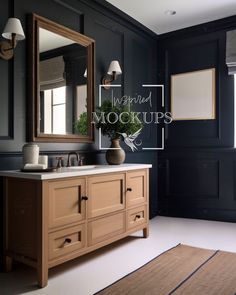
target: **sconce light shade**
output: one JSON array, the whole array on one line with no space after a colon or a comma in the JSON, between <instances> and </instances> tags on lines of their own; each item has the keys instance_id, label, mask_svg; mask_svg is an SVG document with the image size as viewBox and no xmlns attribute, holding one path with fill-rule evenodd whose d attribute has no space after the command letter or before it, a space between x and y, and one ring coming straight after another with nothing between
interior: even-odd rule
<instances>
[{"instance_id":1,"label":"sconce light shade","mask_svg":"<svg viewBox=\"0 0 236 295\"><path fill-rule=\"evenodd\" d=\"M117 79L117 76L122 74L122 71L119 62L116 60L114 60L110 63L107 73L109 76L110 77L105 76L102 78L102 82L103 88L108 89L110 88L110 83Z\"/></svg>"},{"instance_id":2,"label":"sconce light shade","mask_svg":"<svg viewBox=\"0 0 236 295\"><path fill-rule=\"evenodd\" d=\"M25 35L21 24L20 20L16 18L9 18L7 22L3 31L2 36L7 39L12 39L12 34L15 34L15 40L18 41L23 40L25 39Z\"/></svg>"},{"instance_id":3,"label":"sconce light shade","mask_svg":"<svg viewBox=\"0 0 236 295\"><path fill-rule=\"evenodd\" d=\"M120 65L118 61L115 60L111 62L109 67L108 70L107 74L110 75L114 74L113 73L113 72L117 73L115 74L118 75L122 74L122 71Z\"/></svg>"},{"instance_id":4,"label":"sconce light shade","mask_svg":"<svg viewBox=\"0 0 236 295\"><path fill-rule=\"evenodd\" d=\"M6 39L8 39L8 41L1 41L0 44L0 57L6 60L8 60L12 58L14 53L14 48L16 47L17 41L25 40L25 36L20 20L16 18L9 18L7 22L3 31L2 36Z\"/></svg>"}]
</instances>

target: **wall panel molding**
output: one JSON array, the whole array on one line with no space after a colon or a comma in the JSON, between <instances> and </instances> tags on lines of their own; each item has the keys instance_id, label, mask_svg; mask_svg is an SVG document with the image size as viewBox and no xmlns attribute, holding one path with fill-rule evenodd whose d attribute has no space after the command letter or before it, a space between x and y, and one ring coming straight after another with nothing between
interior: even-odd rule
<instances>
[{"instance_id":1,"label":"wall panel molding","mask_svg":"<svg viewBox=\"0 0 236 295\"><path fill-rule=\"evenodd\" d=\"M202 201L213 199L220 199L219 194L219 160L208 159L204 158L192 159L180 158L175 159L169 159L168 164L166 171L166 189L166 197L171 198L178 198L181 203L180 199L188 199L185 201L189 201L191 199Z\"/></svg>"},{"instance_id":2,"label":"wall panel molding","mask_svg":"<svg viewBox=\"0 0 236 295\"><path fill-rule=\"evenodd\" d=\"M78 14L79 15L83 15L83 12L74 6L70 4L66 1L58 0L52 0L56 3L59 4L64 7Z\"/></svg>"},{"instance_id":3,"label":"wall panel molding","mask_svg":"<svg viewBox=\"0 0 236 295\"><path fill-rule=\"evenodd\" d=\"M159 214L170 216L186 217L191 218L199 218L215 220L229 221L236 222L236 217L233 215L236 211L236 149L187 149L180 149L165 151L159 154L158 177L158 204Z\"/></svg>"},{"instance_id":4,"label":"wall panel molding","mask_svg":"<svg viewBox=\"0 0 236 295\"><path fill-rule=\"evenodd\" d=\"M80 33L84 34L84 14L80 9L76 8L76 5L74 5L71 3L65 2L67 1L57 0L53 0L54 2L71 11L76 13L77 15L78 13L80 25L79 23L80 30Z\"/></svg>"},{"instance_id":5,"label":"wall panel molding","mask_svg":"<svg viewBox=\"0 0 236 295\"><path fill-rule=\"evenodd\" d=\"M96 19L93 23L95 29L97 33L100 37L100 42L96 44L97 51L96 49L97 55L97 65L100 72L100 77L98 77L98 84L101 84L101 80L104 75L106 75L108 68L110 62L115 59L119 60L122 68L122 75L119 75L120 83L118 79L114 84L121 84L121 88L112 88L108 91L102 89L102 94L106 97L110 97L112 91L114 91L115 95L124 96L124 74L126 66L124 57L125 55L125 33L120 25L118 25L112 21L108 20L102 22L102 21ZM102 51L103 51L103 56L101 56ZM102 46L104 49L102 50Z\"/></svg>"},{"instance_id":6,"label":"wall panel molding","mask_svg":"<svg viewBox=\"0 0 236 295\"><path fill-rule=\"evenodd\" d=\"M85 0L78 0L82 3L91 9L91 8L102 16L110 18L110 20L115 21L116 23L126 27L127 30L131 30L135 33L137 34L141 34L147 38L154 39L152 38L157 38L157 34L156 34L152 31L131 17L124 13L114 6L112 5L108 2L104 0L95 0L91 1Z\"/></svg>"},{"instance_id":7,"label":"wall panel molding","mask_svg":"<svg viewBox=\"0 0 236 295\"><path fill-rule=\"evenodd\" d=\"M0 58L0 70L4 75L1 80L2 85L1 86L1 95L0 100L1 108L0 125L1 123L0 130L0 140L12 140L14 137L14 59L7 61ZM14 1L10 0L12 1L2 3L2 5L0 14L1 18L0 27L3 28L8 18L9 17L14 14Z\"/></svg>"},{"instance_id":8,"label":"wall panel molding","mask_svg":"<svg viewBox=\"0 0 236 295\"><path fill-rule=\"evenodd\" d=\"M233 192L233 198L236 202L236 160L234 160L233 163L233 177L234 181Z\"/></svg>"},{"instance_id":9,"label":"wall panel molding","mask_svg":"<svg viewBox=\"0 0 236 295\"><path fill-rule=\"evenodd\" d=\"M231 83L231 80L227 73L225 63L225 34L222 32L218 32L200 36L187 38L175 38L164 40L160 39L158 44L160 46L158 58L159 72L159 82L165 84L166 102L166 111L170 109L170 75L175 74L210 68L216 68L216 120L201 120L175 121L166 128L166 138L168 147L174 147L181 146L190 147L192 146L197 147L228 146L232 145L233 129L233 106L232 108L233 95L232 88L227 85Z\"/></svg>"},{"instance_id":10,"label":"wall panel molding","mask_svg":"<svg viewBox=\"0 0 236 295\"><path fill-rule=\"evenodd\" d=\"M174 38L186 38L196 36L202 36L210 33L214 33L218 31L222 31L231 30L236 28L236 16L232 16L225 18L198 25L191 27L189 27L175 31L163 34L158 36L158 39L162 40L166 40Z\"/></svg>"}]
</instances>

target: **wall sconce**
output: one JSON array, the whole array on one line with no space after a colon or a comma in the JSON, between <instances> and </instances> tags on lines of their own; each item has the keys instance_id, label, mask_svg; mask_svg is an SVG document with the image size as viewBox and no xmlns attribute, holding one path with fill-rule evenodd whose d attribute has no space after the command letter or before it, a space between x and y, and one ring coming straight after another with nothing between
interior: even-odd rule
<instances>
[{"instance_id":1,"label":"wall sconce","mask_svg":"<svg viewBox=\"0 0 236 295\"><path fill-rule=\"evenodd\" d=\"M8 39L8 41L0 41L0 57L5 60L8 60L12 58L14 53L14 49L17 45L17 41L24 40L25 38L24 32L21 23L19 19L15 18L9 18L7 22L3 31L2 36L6 39Z\"/></svg>"},{"instance_id":2,"label":"wall sconce","mask_svg":"<svg viewBox=\"0 0 236 295\"><path fill-rule=\"evenodd\" d=\"M83 77L84 75L84 78L87 78L87 69L86 67Z\"/></svg>"},{"instance_id":3,"label":"wall sconce","mask_svg":"<svg viewBox=\"0 0 236 295\"><path fill-rule=\"evenodd\" d=\"M109 89L110 87L111 82L115 81L116 80L118 75L122 74L122 71L118 61L114 60L110 63L110 65L108 69L107 75L105 75L102 79L102 84L105 89Z\"/></svg>"}]
</instances>

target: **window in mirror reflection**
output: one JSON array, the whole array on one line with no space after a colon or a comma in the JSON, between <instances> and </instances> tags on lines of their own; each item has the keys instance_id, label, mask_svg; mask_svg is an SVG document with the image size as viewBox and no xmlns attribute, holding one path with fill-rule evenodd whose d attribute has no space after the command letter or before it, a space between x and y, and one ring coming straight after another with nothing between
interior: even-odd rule
<instances>
[{"instance_id":1,"label":"window in mirror reflection","mask_svg":"<svg viewBox=\"0 0 236 295\"><path fill-rule=\"evenodd\" d=\"M68 134L88 135L87 96L87 74L85 75L87 67L87 48L69 39L44 29L40 28L39 33L39 44L40 54L39 67L40 89L40 132L47 134L57 134L61 135Z\"/></svg>"},{"instance_id":2,"label":"window in mirror reflection","mask_svg":"<svg viewBox=\"0 0 236 295\"><path fill-rule=\"evenodd\" d=\"M42 96L43 94L44 100L44 123L43 121L44 129L44 133L47 134L66 134L66 88L65 86L57 88L43 91Z\"/></svg>"},{"instance_id":3,"label":"window in mirror reflection","mask_svg":"<svg viewBox=\"0 0 236 295\"><path fill-rule=\"evenodd\" d=\"M75 131L78 133L82 135L86 135L87 133L87 85L85 84L86 85L77 86L76 89L76 117L77 119L75 123Z\"/></svg>"}]
</instances>

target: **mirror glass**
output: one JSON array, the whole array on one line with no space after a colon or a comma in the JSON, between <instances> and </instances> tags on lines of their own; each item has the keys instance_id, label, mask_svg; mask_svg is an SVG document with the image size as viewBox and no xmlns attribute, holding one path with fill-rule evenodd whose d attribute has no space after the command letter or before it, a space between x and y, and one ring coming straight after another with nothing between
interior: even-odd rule
<instances>
[{"instance_id":1,"label":"mirror glass","mask_svg":"<svg viewBox=\"0 0 236 295\"><path fill-rule=\"evenodd\" d=\"M93 80L94 53L93 49L94 41L88 37L38 16L33 15L33 24L36 26L37 32L35 40L37 43L37 50L33 49L35 57L32 66L32 71L37 78L34 80L37 91L32 90L35 103L31 104L36 108L33 112L36 116L33 121L36 122L36 128L31 135L30 141L49 141L53 142L58 140L67 142L83 140L81 141L91 141L93 138L93 131L90 125L93 99L94 78Z\"/></svg>"},{"instance_id":2,"label":"mirror glass","mask_svg":"<svg viewBox=\"0 0 236 295\"><path fill-rule=\"evenodd\" d=\"M87 48L81 45L76 43L72 40L59 35L40 27L39 32L39 73L40 95L40 133L51 134L77 134L88 135L87 108Z\"/></svg>"}]
</instances>

